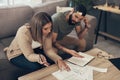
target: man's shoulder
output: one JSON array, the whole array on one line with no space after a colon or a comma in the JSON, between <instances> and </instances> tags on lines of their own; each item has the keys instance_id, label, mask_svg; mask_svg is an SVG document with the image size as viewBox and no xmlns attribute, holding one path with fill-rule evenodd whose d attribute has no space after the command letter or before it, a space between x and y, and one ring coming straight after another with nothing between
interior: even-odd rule
<instances>
[{"instance_id":1,"label":"man's shoulder","mask_svg":"<svg viewBox=\"0 0 120 80\"><path fill-rule=\"evenodd\" d=\"M65 13L59 12L52 15L52 17L53 19L58 18L59 18Z\"/></svg>"}]
</instances>

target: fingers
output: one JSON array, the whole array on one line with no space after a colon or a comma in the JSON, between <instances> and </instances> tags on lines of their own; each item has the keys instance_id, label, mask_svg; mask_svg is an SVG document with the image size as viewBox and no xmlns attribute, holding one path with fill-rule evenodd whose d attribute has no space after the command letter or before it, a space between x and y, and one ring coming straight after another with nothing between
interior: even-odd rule
<instances>
[{"instance_id":1,"label":"fingers","mask_svg":"<svg viewBox=\"0 0 120 80\"><path fill-rule=\"evenodd\" d=\"M64 65L60 66L60 70L63 71L63 70L70 71L70 67L66 64L62 64Z\"/></svg>"},{"instance_id":2,"label":"fingers","mask_svg":"<svg viewBox=\"0 0 120 80\"><path fill-rule=\"evenodd\" d=\"M71 54L71 55L76 57L80 55L77 54L79 53L74 50L69 50L69 54Z\"/></svg>"},{"instance_id":3,"label":"fingers","mask_svg":"<svg viewBox=\"0 0 120 80\"><path fill-rule=\"evenodd\" d=\"M61 71L66 70L66 71L70 71L70 67L62 60L58 60L58 66Z\"/></svg>"},{"instance_id":4,"label":"fingers","mask_svg":"<svg viewBox=\"0 0 120 80\"><path fill-rule=\"evenodd\" d=\"M49 66L49 64L46 59L43 55L39 55L40 59L39 58L39 63L45 65L45 66Z\"/></svg>"},{"instance_id":5,"label":"fingers","mask_svg":"<svg viewBox=\"0 0 120 80\"><path fill-rule=\"evenodd\" d=\"M79 59L80 58L84 58L85 57L78 54Z\"/></svg>"},{"instance_id":6,"label":"fingers","mask_svg":"<svg viewBox=\"0 0 120 80\"><path fill-rule=\"evenodd\" d=\"M75 57L84 58L84 56L81 56L78 52L74 51L74 55L73 56Z\"/></svg>"},{"instance_id":7,"label":"fingers","mask_svg":"<svg viewBox=\"0 0 120 80\"><path fill-rule=\"evenodd\" d=\"M63 71L63 70L70 71L70 67L67 65L62 65L61 67L60 65L60 70Z\"/></svg>"},{"instance_id":8,"label":"fingers","mask_svg":"<svg viewBox=\"0 0 120 80\"><path fill-rule=\"evenodd\" d=\"M88 22L88 20L85 16L84 21L84 22Z\"/></svg>"},{"instance_id":9,"label":"fingers","mask_svg":"<svg viewBox=\"0 0 120 80\"><path fill-rule=\"evenodd\" d=\"M50 64L47 62L42 63L45 64L43 65L48 67Z\"/></svg>"},{"instance_id":10,"label":"fingers","mask_svg":"<svg viewBox=\"0 0 120 80\"><path fill-rule=\"evenodd\" d=\"M88 19L86 17L82 20L84 21L86 25L89 25Z\"/></svg>"},{"instance_id":11,"label":"fingers","mask_svg":"<svg viewBox=\"0 0 120 80\"><path fill-rule=\"evenodd\" d=\"M70 71L70 67L66 64L64 67L64 70L69 71Z\"/></svg>"},{"instance_id":12,"label":"fingers","mask_svg":"<svg viewBox=\"0 0 120 80\"><path fill-rule=\"evenodd\" d=\"M84 56L82 56L77 53L78 54L73 55L75 56L73 57L84 58Z\"/></svg>"}]
</instances>

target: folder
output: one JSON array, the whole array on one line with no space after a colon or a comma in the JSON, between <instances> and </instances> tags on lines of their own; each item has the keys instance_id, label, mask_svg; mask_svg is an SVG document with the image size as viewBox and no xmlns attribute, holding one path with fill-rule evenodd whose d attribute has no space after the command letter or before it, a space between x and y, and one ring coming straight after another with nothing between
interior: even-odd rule
<instances>
[{"instance_id":1,"label":"folder","mask_svg":"<svg viewBox=\"0 0 120 80\"><path fill-rule=\"evenodd\" d=\"M109 59L109 60L116 68L120 70L120 58L112 58L114 59Z\"/></svg>"}]
</instances>

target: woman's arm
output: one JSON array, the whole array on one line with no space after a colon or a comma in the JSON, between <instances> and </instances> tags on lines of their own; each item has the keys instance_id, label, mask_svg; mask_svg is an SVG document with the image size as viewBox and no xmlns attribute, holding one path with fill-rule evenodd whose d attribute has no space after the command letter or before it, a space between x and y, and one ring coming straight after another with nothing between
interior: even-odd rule
<instances>
[{"instance_id":1,"label":"woman's arm","mask_svg":"<svg viewBox=\"0 0 120 80\"><path fill-rule=\"evenodd\" d=\"M58 59L62 59L55 51L53 48L52 43L52 39L53 38L50 37L46 38L43 44L44 52L45 50L46 55L56 63Z\"/></svg>"},{"instance_id":2,"label":"woman's arm","mask_svg":"<svg viewBox=\"0 0 120 80\"><path fill-rule=\"evenodd\" d=\"M35 54L32 48L31 43L32 45L32 40L30 36L27 34L26 33L24 30L25 29L19 29L16 36L17 42L19 46L19 47L21 50L26 59L32 62L37 62L41 64L42 64L46 65L43 63L46 63L46 58L45 60L44 56L42 56L39 54Z\"/></svg>"},{"instance_id":3,"label":"woman's arm","mask_svg":"<svg viewBox=\"0 0 120 80\"><path fill-rule=\"evenodd\" d=\"M58 66L60 70L64 70L62 69L69 71L71 69L69 67L62 59L55 51L52 46L52 38L47 38L45 41L45 42L43 46L44 50L48 57L52 59Z\"/></svg>"}]
</instances>

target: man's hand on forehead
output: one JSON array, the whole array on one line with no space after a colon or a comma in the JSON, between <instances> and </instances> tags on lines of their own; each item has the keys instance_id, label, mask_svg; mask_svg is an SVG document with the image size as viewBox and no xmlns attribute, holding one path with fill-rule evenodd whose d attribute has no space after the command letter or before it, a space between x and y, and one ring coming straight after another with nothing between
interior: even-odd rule
<instances>
[{"instance_id":1,"label":"man's hand on forehead","mask_svg":"<svg viewBox=\"0 0 120 80\"><path fill-rule=\"evenodd\" d=\"M78 14L81 15L82 15L82 12L77 11Z\"/></svg>"},{"instance_id":2,"label":"man's hand on forehead","mask_svg":"<svg viewBox=\"0 0 120 80\"><path fill-rule=\"evenodd\" d=\"M91 27L87 18L85 16L83 20L85 24L85 27L89 29Z\"/></svg>"}]
</instances>

